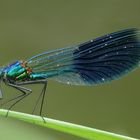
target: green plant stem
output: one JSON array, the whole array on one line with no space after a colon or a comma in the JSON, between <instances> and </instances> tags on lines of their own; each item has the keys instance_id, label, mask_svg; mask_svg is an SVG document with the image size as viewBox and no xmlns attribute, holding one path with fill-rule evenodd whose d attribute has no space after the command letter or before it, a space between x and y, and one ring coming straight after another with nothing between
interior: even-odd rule
<instances>
[{"instance_id":1,"label":"green plant stem","mask_svg":"<svg viewBox=\"0 0 140 140\"><path fill-rule=\"evenodd\" d=\"M9 111L8 115L9 116L7 117L14 118L27 122L38 125L49 128L57 130L63 132L67 133L84 138L92 140L137 140L137 139L112 133L104 131L91 128L79 125L66 122L52 119L48 118L44 118L45 122L45 124L43 120L40 116L37 116L33 115L17 112L13 111ZM7 110L1 109L0 110L0 115L5 117L7 112Z\"/></svg>"}]
</instances>

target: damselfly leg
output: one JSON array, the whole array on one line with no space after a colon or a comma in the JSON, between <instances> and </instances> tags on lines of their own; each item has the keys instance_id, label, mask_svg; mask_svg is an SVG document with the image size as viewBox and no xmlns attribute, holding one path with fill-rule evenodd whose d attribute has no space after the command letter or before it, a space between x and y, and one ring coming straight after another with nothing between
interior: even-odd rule
<instances>
[{"instance_id":1,"label":"damselfly leg","mask_svg":"<svg viewBox=\"0 0 140 140\"><path fill-rule=\"evenodd\" d=\"M37 80L35 81L29 81L17 83L17 85L23 85L36 84L43 84L43 87L41 92L38 98L37 99L36 103L33 109L32 114L34 113L38 104L41 98L41 103L40 107L39 114L42 118L44 122L45 122L45 121L42 115L43 108L45 96L47 87L47 80Z\"/></svg>"},{"instance_id":2,"label":"damselfly leg","mask_svg":"<svg viewBox=\"0 0 140 140\"><path fill-rule=\"evenodd\" d=\"M45 121L42 114L44 102L46 92L47 86L47 80L37 80L35 81L29 81L17 83L17 85L23 85L36 84L43 84L43 87L41 92L38 98L37 99L36 103L33 109L32 114L34 113L39 102L41 100L40 108L39 113L39 114L42 118L44 122L45 122Z\"/></svg>"},{"instance_id":3,"label":"damselfly leg","mask_svg":"<svg viewBox=\"0 0 140 140\"><path fill-rule=\"evenodd\" d=\"M10 83L6 83L9 85L7 86L10 86L20 91L22 94L19 95L11 99L3 104L3 105L15 100L17 100L11 105L10 106L8 109L8 113L7 111L6 117L7 117L10 110L19 102L26 97L29 96L32 91L33 90L20 86Z\"/></svg>"},{"instance_id":4,"label":"damselfly leg","mask_svg":"<svg viewBox=\"0 0 140 140\"><path fill-rule=\"evenodd\" d=\"M40 100L41 100L40 111L39 109L39 114L42 118L44 122L45 122L45 121L42 115L44 101L47 85L47 81L45 80L39 80L35 81L29 81L17 83L12 84L14 83L7 83L7 85L12 87L20 91L22 94L19 95L13 98L2 104L3 105L4 105L15 100L16 100L8 109L7 115L5 116L8 116L9 111L19 102L23 99L31 94L32 90L27 88L23 87L23 85L36 84L43 84L43 87L41 92L38 98L37 99L37 100L33 109L33 112L31 113L34 113L37 106Z\"/></svg>"}]
</instances>

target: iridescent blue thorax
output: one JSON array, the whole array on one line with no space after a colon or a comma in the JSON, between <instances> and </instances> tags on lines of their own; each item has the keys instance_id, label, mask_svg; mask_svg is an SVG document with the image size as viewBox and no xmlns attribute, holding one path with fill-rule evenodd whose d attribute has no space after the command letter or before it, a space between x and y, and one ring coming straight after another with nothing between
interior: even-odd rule
<instances>
[{"instance_id":1,"label":"iridescent blue thorax","mask_svg":"<svg viewBox=\"0 0 140 140\"><path fill-rule=\"evenodd\" d=\"M0 77L4 79L5 80L9 80L14 82L17 81L15 82L22 81L29 81L33 80L44 79L43 76L45 75L41 74L33 73L31 68L27 66L27 62L23 61L15 61L17 62L13 63L8 66L4 68L0 71Z\"/></svg>"},{"instance_id":2,"label":"iridescent blue thorax","mask_svg":"<svg viewBox=\"0 0 140 140\"><path fill-rule=\"evenodd\" d=\"M5 79L14 80L18 80L16 81L20 80L24 80L29 78L29 71L27 67L26 68L26 63L22 61L16 61L16 62L8 66L3 69L2 74Z\"/></svg>"}]
</instances>

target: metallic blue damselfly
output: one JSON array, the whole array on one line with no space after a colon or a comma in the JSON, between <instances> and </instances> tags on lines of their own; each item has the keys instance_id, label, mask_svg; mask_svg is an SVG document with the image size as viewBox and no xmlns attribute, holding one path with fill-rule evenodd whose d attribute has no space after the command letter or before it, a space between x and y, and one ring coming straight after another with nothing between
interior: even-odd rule
<instances>
[{"instance_id":1,"label":"metallic blue damselfly","mask_svg":"<svg viewBox=\"0 0 140 140\"><path fill-rule=\"evenodd\" d=\"M133 28L129 29L123 30L103 36L96 39L91 40L81 44L73 46L46 52L36 55L25 61L21 60L14 63L5 67L0 67L0 81L5 83L7 85L19 90L22 94L18 95L17 97L10 100L7 102L15 101L9 108L9 110L17 103L26 97L31 93L31 89L25 88L24 85L31 84L43 84L44 86L38 99L41 99L40 115L42 115L42 111L45 94L46 93L47 81L50 79L58 81L64 83L72 85L81 85L90 86L103 83L109 82L113 80L117 79L121 77L134 69L139 66L140 60L140 45L139 30ZM1 93L1 99L2 97L2 91Z\"/></svg>"}]
</instances>

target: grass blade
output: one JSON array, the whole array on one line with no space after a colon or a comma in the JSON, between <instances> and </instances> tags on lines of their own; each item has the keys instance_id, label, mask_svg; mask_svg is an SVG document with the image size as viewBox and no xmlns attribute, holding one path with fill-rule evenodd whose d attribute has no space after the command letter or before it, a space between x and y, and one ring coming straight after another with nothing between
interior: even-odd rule
<instances>
[{"instance_id":1,"label":"grass blade","mask_svg":"<svg viewBox=\"0 0 140 140\"><path fill-rule=\"evenodd\" d=\"M46 122L45 124L43 120L40 116L38 116L32 115L18 112L12 111L10 111L8 115L8 117L13 118L27 122L38 125L49 128L63 132L77 136L87 139L94 140L137 140L139 139L132 138L125 136L120 135L108 132L100 130L87 127L79 125L66 122L52 119L48 118L44 118ZM6 116L7 110L1 109L0 110L0 115L5 117Z\"/></svg>"}]
</instances>

